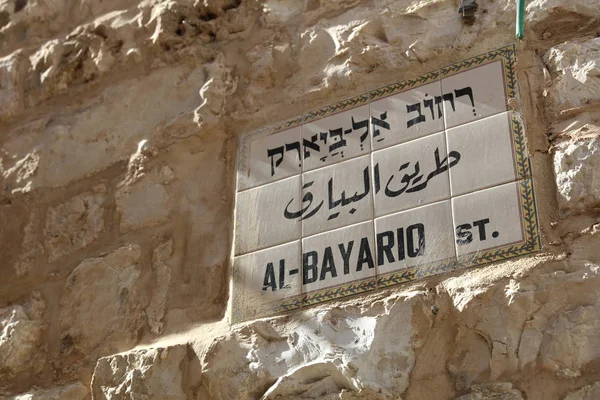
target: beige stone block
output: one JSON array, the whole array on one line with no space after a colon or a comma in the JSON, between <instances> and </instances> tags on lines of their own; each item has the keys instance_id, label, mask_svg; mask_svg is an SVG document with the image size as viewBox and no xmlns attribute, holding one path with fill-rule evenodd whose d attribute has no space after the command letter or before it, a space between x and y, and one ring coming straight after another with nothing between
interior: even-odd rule
<instances>
[{"instance_id":1,"label":"beige stone block","mask_svg":"<svg viewBox=\"0 0 600 400\"><path fill-rule=\"evenodd\" d=\"M67 278L60 304L60 320L61 334L63 342L73 344L81 351L91 351L102 345L109 346L112 339L126 342L132 340L141 320L141 312L139 308L139 279L141 272L139 264L142 249L136 245L126 245L100 257L87 259L80 263Z\"/></svg>"},{"instance_id":2,"label":"beige stone block","mask_svg":"<svg viewBox=\"0 0 600 400\"><path fill-rule=\"evenodd\" d=\"M118 190L115 196L117 207L120 217L120 231L124 233L135 230L156 225L167 222L172 206L172 200L165 186L148 179L143 179L131 185L125 186Z\"/></svg>"},{"instance_id":3,"label":"beige stone block","mask_svg":"<svg viewBox=\"0 0 600 400\"><path fill-rule=\"evenodd\" d=\"M93 188L93 190L74 197L62 204L48 209L44 233L45 237L45 246L48 251L48 259L53 262L63 256L85 247L97 239L104 229L104 209L103 204L106 191L106 186L102 184Z\"/></svg>"}]
</instances>

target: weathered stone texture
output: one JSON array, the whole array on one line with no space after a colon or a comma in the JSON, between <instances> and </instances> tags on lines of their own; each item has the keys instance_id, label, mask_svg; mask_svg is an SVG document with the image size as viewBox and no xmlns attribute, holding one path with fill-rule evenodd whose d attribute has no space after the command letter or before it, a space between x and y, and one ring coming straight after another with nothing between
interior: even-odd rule
<instances>
[{"instance_id":1,"label":"weathered stone texture","mask_svg":"<svg viewBox=\"0 0 600 400\"><path fill-rule=\"evenodd\" d=\"M596 137L583 139L571 142L565 142L558 145L554 155L554 165L560 206L564 209L574 209L595 208L600 202L600 137Z\"/></svg>"},{"instance_id":2,"label":"weathered stone texture","mask_svg":"<svg viewBox=\"0 0 600 400\"><path fill-rule=\"evenodd\" d=\"M137 281L141 273L141 268L138 264L140 260L141 250L138 245L125 245L101 257L87 259L78 265L66 280L63 296L60 301L61 309L60 316L61 338L66 351L71 345L81 352L95 351L98 347L110 347L111 341L129 343L133 342L143 321L139 305Z\"/></svg>"},{"instance_id":3,"label":"weathered stone texture","mask_svg":"<svg viewBox=\"0 0 600 400\"><path fill-rule=\"evenodd\" d=\"M3 83L0 89L0 121L5 118L14 116L23 108L24 98L24 78L27 68L28 59L22 52L18 51L8 56L0 58L0 79Z\"/></svg>"},{"instance_id":4,"label":"weathered stone texture","mask_svg":"<svg viewBox=\"0 0 600 400\"><path fill-rule=\"evenodd\" d=\"M483 384L474 386L471 393L466 395L460 396L455 400L486 400L490 399L505 400L523 400L522 394L517 390L512 388L512 383L494 383L492 384Z\"/></svg>"},{"instance_id":5,"label":"weathered stone texture","mask_svg":"<svg viewBox=\"0 0 600 400\"><path fill-rule=\"evenodd\" d=\"M167 348L160 348L134 351L123 355L116 355L99 359L92 378L91 389L93 398L99 400L158 399L181 400L188 399L182 387L182 364L187 355L187 346L174 346Z\"/></svg>"},{"instance_id":6,"label":"weathered stone texture","mask_svg":"<svg viewBox=\"0 0 600 400\"><path fill-rule=\"evenodd\" d=\"M76 250L83 248L96 240L104 229L104 209L103 205L106 186L102 184L94 187L92 191L74 197L65 203L48 209L45 228L45 245L48 251L50 261L53 261Z\"/></svg>"},{"instance_id":7,"label":"weathered stone texture","mask_svg":"<svg viewBox=\"0 0 600 400\"><path fill-rule=\"evenodd\" d=\"M519 80L524 109L544 243L544 253L304 310L293 314L232 326L227 314L237 135L380 86L409 78L513 42L516 5L513 0L479 0L474 20L461 20L456 1L337 0L71 1L0 1L0 231L3 262L0 266L0 394L7 399L242 399L410 400L419 399L589 400L598 398L600 263L600 240L600 41L597 37L600 3L595 0L531 0L527 6L525 40L517 42Z\"/></svg>"},{"instance_id":8,"label":"weathered stone texture","mask_svg":"<svg viewBox=\"0 0 600 400\"><path fill-rule=\"evenodd\" d=\"M156 277L156 287L149 305L145 310L147 318L151 331L155 334L159 334L162 330L164 325L163 320L165 313L166 305L171 278L171 269L168 265L168 261L173 251L173 241L170 239L160 245L154 250L152 260L152 267Z\"/></svg>"},{"instance_id":9,"label":"weathered stone texture","mask_svg":"<svg viewBox=\"0 0 600 400\"><path fill-rule=\"evenodd\" d=\"M597 382L592 385L586 386L578 390L568 394L565 400L591 400L595 399L600 398L600 382Z\"/></svg>"},{"instance_id":10,"label":"weathered stone texture","mask_svg":"<svg viewBox=\"0 0 600 400\"><path fill-rule=\"evenodd\" d=\"M22 252L19 258L14 264L14 268L17 276L25 276L32 272L37 259L41 257L44 253L44 248L41 242L37 240L36 231L37 218L38 216L36 212L30 214L28 224L23 228Z\"/></svg>"},{"instance_id":11,"label":"weathered stone texture","mask_svg":"<svg viewBox=\"0 0 600 400\"><path fill-rule=\"evenodd\" d=\"M558 111L579 107L600 102L600 38L595 38L584 42L568 42L552 48L545 54L544 61L549 68L553 78L548 93L549 104ZM598 13L600 13L600 7L598 7Z\"/></svg>"},{"instance_id":12,"label":"weathered stone texture","mask_svg":"<svg viewBox=\"0 0 600 400\"><path fill-rule=\"evenodd\" d=\"M42 338L46 325L42 318L46 304L39 293L34 293L32 299L25 304L17 304L4 308L0 308L0 395L2 390L11 387L15 380L32 375L39 372L43 366L45 354Z\"/></svg>"},{"instance_id":13,"label":"weathered stone texture","mask_svg":"<svg viewBox=\"0 0 600 400\"><path fill-rule=\"evenodd\" d=\"M168 218L171 206L170 197L164 185L145 181L141 182L141 183L127 187L117 193L116 198L118 210L121 216L120 225L121 232L125 233L129 231L152 226L166 222Z\"/></svg>"},{"instance_id":14,"label":"weathered stone texture","mask_svg":"<svg viewBox=\"0 0 600 400\"><path fill-rule=\"evenodd\" d=\"M85 400L89 394L89 390L84 385L79 382L65 386L47 390L41 389L35 390L14 396L4 397L0 397L0 400Z\"/></svg>"}]
</instances>

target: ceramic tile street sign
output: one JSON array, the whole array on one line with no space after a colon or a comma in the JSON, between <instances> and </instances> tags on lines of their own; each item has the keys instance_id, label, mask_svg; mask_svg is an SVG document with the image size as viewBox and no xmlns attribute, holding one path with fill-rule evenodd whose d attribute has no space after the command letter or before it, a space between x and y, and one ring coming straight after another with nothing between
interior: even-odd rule
<instances>
[{"instance_id":1,"label":"ceramic tile street sign","mask_svg":"<svg viewBox=\"0 0 600 400\"><path fill-rule=\"evenodd\" d=\"M451 271L539 251L540 241L529 157L526 147L522 111L511 106L520 103L515 69L516 57L514 46L508 46L442 68L416 78L392 84L241 136L238 155L233 274L232 318L236 322L278 314Z\"/></svg>"}]
</instances>

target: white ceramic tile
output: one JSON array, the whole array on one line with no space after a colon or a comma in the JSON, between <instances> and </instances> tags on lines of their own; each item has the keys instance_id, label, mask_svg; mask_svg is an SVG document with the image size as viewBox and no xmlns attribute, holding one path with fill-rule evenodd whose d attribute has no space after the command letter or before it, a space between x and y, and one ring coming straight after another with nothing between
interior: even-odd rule
<instances>
[{"instance_id":1,"label":"white ceramic tile","mask_svg":"<svg viewBox=\"0 0 600 400\"><path fill-rule=\"evenodd\" d=\"M375 251L372 220L362 223L328 232L303 239L302 249L303 253L303 259L302 294L316 290L375 276Z\"/></svg>"},{"instance_id":2,"label":"white ceramic tile","mask_svg":"<svg viewBox=\"0 0 600 400\"><path fill-rule=\"evenodd\" d=\"M238 297L235 304L242 308L243 319L247 319L264 314L269 314L269 309L278 302L300 294L300 283L302 271L301 266L301 251L300 240L234 258L234 284L236 288L235 292Z\"/></svg>"},{"instance_id":3,"label":"white ceramic tile","mask_svg":"<svg viewBox=\"0 0 600 400\"><path fill-rule=\"evenodd\" d=\"M507 97L505 93L505 87L502 61L498 60L491 63L462 72L442 79L441 83L444 108L445 125L446 129L454 126L490 116L497 113L507 111Z\"/></svg>"},{"instance_id":4,"label":"white ceramic tile","mask_svg":"<svg viewBox=\"0 0 600 400\"><path fill-rule=\"evenodd\" d=\"M377 275L396 271L419 265L426 266L436 262L455 259L455 254L453 228L450 199L440 202L375 219L375 230L377 246Z\"/></svg>"},{"instance_id":5,"label":"white ceramic tile","mask_svg":"<svg viewBox=\"0 0 600 400\"><path fill-rule=\"evenodd\" d=\"M299 126L278 133L267 136L250 137L250 141L249 145L240 149L240 151L246 151L244 155L246 168L239 172L238 183L238 190L242 190L296 175L301 173L301 151L302 153L301 127Z\"/></svg>"},{"instance_id":6,"label":"white ceramic tile","mask_svg":"<svg viewBox=\"0 0 600 400\"><path fill-rule=\"evenodd\" d=\"M445 199L450 198L448 168L456 168L456 160L452 157L448 158L446 153L445 134L441 132L426 137L379 151L373 152L373 187L375 210L375 215L380 216Z\"/></svg>"},{"instance_id":7,"label":"white ceramic tile","mask_svg":"<svg viewBox=\"0 0 600 400\"><path fill-rule=\"evenodd\" d=\"M371 103L371 118L372 148L376 150L425 136L432 133L440 132L444 129L443 120L443 111L440 80L392 96L375 101Z\"/></svg>"},{"instance_id":8,"label":"white ceramic tile","mask_svg":"<svg viewBox=\"0 0 600 400\"><path fill-rule=\"evenodd\" d=\"M302 189L303 199L301 216L302 220L304 237L329 230L367 220L373 219L372 193L370 163L370 156L368 155L303 174L303 185Z\"/></svg>"},{"instance_id":9,"label":"white ceramic tile","mask_svg":"<svg viewBox=\"0 0 600 400\"><path fill-rule=\"evenodd\" d=\"M512 140L510 113L506 112L447 130L448 151L460 154L460 160L450 171L451 196L455 196L512 181L517 179Z\"/></svg>"},{"instance_id":10,"label":"white ceramic tile","mask_svg":"<svg viewBox=\"0 0 600 400\"><path fill-rule=\"evenodd\" d=\"M455 238L457 253L459 260L463 256L513 243L521 242L524 237L521 217L518 185L517 181L453 198L452 199L453 218L455 229Z\"/></svg>"},{"instance_id":11,"label":"white ceramic tile","mask_svg":"<svg viewBox=\"0 0 600 400\"><path fill-rule=\"evenodd\" d=\"M369 136L369 106L365 105L329 116L303 125L302 130L304 171L310 170L350 159L356 156L369 153L371 144Z\"/></svg>"},{"instance_id":12,"label":"white ceramic tile","mask_svg":"<svg viewBox=\"0 0 600 400\"><path fill-rule=\"evenodd\" d=\"M293 240L300 239L302 230L301 223L298 218L286 218L286 210L299 210L301 205L301 177L300 175L237 193L236 203L236 217L235 250L236 255L247 253Z\"/></svg>"}]
</instances>

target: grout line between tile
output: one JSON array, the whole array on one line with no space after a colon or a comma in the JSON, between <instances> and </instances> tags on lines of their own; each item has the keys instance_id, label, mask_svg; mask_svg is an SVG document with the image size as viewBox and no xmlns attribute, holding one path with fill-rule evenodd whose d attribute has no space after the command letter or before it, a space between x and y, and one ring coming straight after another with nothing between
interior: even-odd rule
<instances>
[{"instance_id":1,"label":"grout line between tile","mask_svg":"<svg viewBox=\"0 0 600 400\"><path fill-rule=\"evenodd\" d=\"M298 310L302 312L303 306L302 298L303 294L303 287L304 267L303 263L304 245L304 223L301 218L299 222L301 225L299 264L298 289L297 299L298 303ZM303 147L301 144L301 167L300 190L300 199L303 200L304 182L305 177L304 154ZM304 102L301 108L302 113L300 119L300 143L303 143L303 132L305 123L304 122L308 115L308 111Z\"/></svg>"},{"instance_id":2,"label":"grout line between tile","mask_svg":"<svg viewBox=\"0 0 600 400\"><path fill-rule=\"evenodd\" d=\"M377 267L378 263L377 256L376 229L375 224L376 220L375 203L374 176L374 169L373 156L374 152L373 139L373 131L371 121L372 117L371 102L370 100L368 104L369 108L369 124L368 124L370 143L371 141L371 147L369 156L370 174L370 191L372 215L371 221L373 245L375 250L375 272L374 276L375 282L375 290L377 290L377 286L378 276Z\"/></svg>"},{"instance_id":3,"label":"grout line between tile","mask_svg":"<svg viewBox=\"0 0 600 400\"><path fill-rule=\"evenodd\" d=\"M447 176L448 184L450 209L452 224L452 233L454 253L454 257L456 265L458 265L458 253L456 241L456 235L455 231L456 223L454 214L453 199L453 195L451 175L451 171L449 168L447 172ZM446 106L444 101L443 105L444 119L443 117L444 134L444 138L446 149L447 158L450 152L448 142L448 136L446 120L446 114L445 110ZM441 91L443 94L443 85L441 76L442 72L440 68L440 85Z\"/></svg>"}]
</instances>

